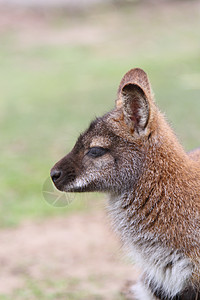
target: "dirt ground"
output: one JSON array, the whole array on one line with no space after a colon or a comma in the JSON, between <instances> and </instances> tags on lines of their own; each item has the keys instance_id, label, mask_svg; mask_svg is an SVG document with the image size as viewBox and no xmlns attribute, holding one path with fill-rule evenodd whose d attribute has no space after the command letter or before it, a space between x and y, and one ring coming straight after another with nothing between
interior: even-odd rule
<instances>
[{"instance_id":1,"label":"dirt ground","mask_svg":"<svg viewBox=\"0 0 200 300\"><path fill-rule=\"evenodd\" d=\"M110 41L115 40L115 34L121 30L121 26L126 26L126 19L123 18L119 10L115 9L110 9L93 13L86 13L87 18L80 14L81 18L77 19L78 14L74 14L69 10L64 10L63 16L58 10L29 9L26 7L13 7L2 5L1 0L0 1L0 35L15 34L15 43L21 48L32 47L42 45L91 45L100 47L100 46L108 43L110 47ZM157 15L168 24L174 18L181 18L183 12L190 12L187 14L191 17L190 21L192 21L194 11L198 12L200 8L200 1L180 1L179 6L171 1L161 1L157 6L151 5L150 1L147 2L137 7L137 10L133 11L133 18L139 21L142 17L143 23L148 22L149 16L154 14ZM130 38L133 44L138 42L138 39L134 35ZM127 42L123 38L123 43ZM97 0L90 0L93 1L99 1Z\"/></svg>"},{"instance_id":2,"label":"dirt ground","mask_svg":"<svg viewBox=\"0 0 200 300\"><path fill-rule=\"evenodd\" d=\"M1 245L0 252L0 295L13 293L14 289L23 288L28 277L34 280L46 280L47 277L52 281L60 279L66 280L66 290L68 282L68 288L73 293L77 287L70 286L70 282L74 280L79 281L78 289L87 290L88 293L100 295L104 299L115 299L114 296L123 286L126 281L130 279L134 279L138 276L138 272L126 259L124 253L120 248L120 243L112 232L108 223L108 219L103 212L92 212L88 213L80 213L67 217L58 217L40 222L26 223L17 228L11 229L5 229L0 231L0 241Z\"/></svg>"},{"instance_id":3,"label":"dirt ground","mask_svg":"<svg viewBox=\"0 0 200 300\"><path fill-rule=\"evenodd\" d=\"M33 6L40 7L40 6L51 7L51 6L56 7L62 6L71 8L76 7L87 7L91 5L95 5L95 4L108 2L108 0L72 0L74 1L68 0L28 0L30 1L24 0L0 0L0 5L1 3L3 4L13 6L25 6L29 7Z\"/></svg>"}]
</instances>

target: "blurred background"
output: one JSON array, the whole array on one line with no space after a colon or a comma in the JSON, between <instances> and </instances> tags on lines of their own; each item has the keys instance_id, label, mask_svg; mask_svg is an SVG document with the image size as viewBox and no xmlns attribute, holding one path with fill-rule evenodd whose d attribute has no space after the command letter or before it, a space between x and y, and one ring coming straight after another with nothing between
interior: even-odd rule
<instances>
[{"instance_id":1,"label":"blurred background","mask_svg":"<svg viewBox=\"0 0 200 300\"><path fill-rule=\"evenodd\" d=\"M0 178L0 239L1 243L0 256L0 299L123 299L118 290L131 269L125 260L118 256L119 244L109 231L104 212L105 196L96 194L88 194L74 197L70 204L64 207L56 208L48 203L42 195L43 185L49 176L49 171L56 161L66 154L72 147L81 131L85 129L91 120L113 108L119 83L125 72L134 67L143 68L149 75L158 105L165 114L187 151L200 145L200 1L191 1L100 0L0 0L0 154L1 173Z\"/></svg>"}]
</instances>

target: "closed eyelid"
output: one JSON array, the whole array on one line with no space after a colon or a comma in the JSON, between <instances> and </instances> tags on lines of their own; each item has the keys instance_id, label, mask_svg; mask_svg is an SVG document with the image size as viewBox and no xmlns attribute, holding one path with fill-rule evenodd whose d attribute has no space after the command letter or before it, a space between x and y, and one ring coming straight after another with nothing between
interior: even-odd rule
<instances>
[{"instance_id":1,"label":"closed eyelid","mask_svg":"<svg viewBox=\"0 0 200 300\"><path fill-rule=\"evenodd\" d=\"M95 145L86 149L84 153L84 156L87 156L90 151L91 150L95 148L96 149L102 149L100 150L104 151L104 153L108 152L111 150L103 145L103 146L96 145L95 143Z\"/></svg>"},{"instance_id":2,"label":"closed eyelid","mask_svg":"<svg viewBox=\"0 0 200 300\"><path fill-rule=\"evenodd\" d=\"M87 156L89 156L93 158L101 157L102 156L106 154L109 150L101 147L93 147L89 149L87 153Z\"/></svg>"}]
</instances>

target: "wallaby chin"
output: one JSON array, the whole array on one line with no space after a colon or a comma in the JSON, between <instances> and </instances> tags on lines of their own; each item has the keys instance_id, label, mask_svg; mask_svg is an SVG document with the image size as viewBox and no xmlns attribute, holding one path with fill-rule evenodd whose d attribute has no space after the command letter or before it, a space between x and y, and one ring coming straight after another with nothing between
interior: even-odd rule
<instances>
[{"instance_id":1,"label":"wallaby chin","mask_svg":"<svg viewBox=\"0 0 200 300\"><path fill-rule=\"evenodd\" d=\"M52 179L58 189L69 192L84 192L97 191L109 193L110 197L108 208L112 220L113 228L120 236L130 255L143 271L140 282L131 288L133 299L144 300L156 299L189 300L200 300L200 149L187 154L182 147L160 111L155 104L150 83L146 74L143 70L136 68L125 74L120 84L115 108L104 116L93 121L85 132L80 136L71 152L57 163L51 170Z\"/></svg>"}]
</instances>

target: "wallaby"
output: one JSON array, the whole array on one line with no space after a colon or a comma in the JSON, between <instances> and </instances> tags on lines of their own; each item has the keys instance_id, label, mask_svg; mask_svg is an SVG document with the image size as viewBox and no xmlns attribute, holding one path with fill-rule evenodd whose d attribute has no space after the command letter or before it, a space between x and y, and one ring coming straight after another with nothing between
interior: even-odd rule
<instances>
[{"instance_id":1,"label":"wallaby","mask_svg":"<svg viewBox=\"0 0 200 300\"><path fill-rule=\"evenodd\" d=\"M155 104L151 86L146 73L138 67L126 73L119 86L115 108L103 116L93 121L85 132L81 134L71 152L54 165L51 171L51 176L54 183L59 190L69 192L83 192L94 191L105 192L109 194L108 208L113 224L113 228L119 235L122 242L127 248L134 261L140 266L143 273L138 282L130 288L132 299L143 300L163 299L184 300L200 300L200 149L187 154L183 149L164 117Z\"/></svg>"}]
</instances>

